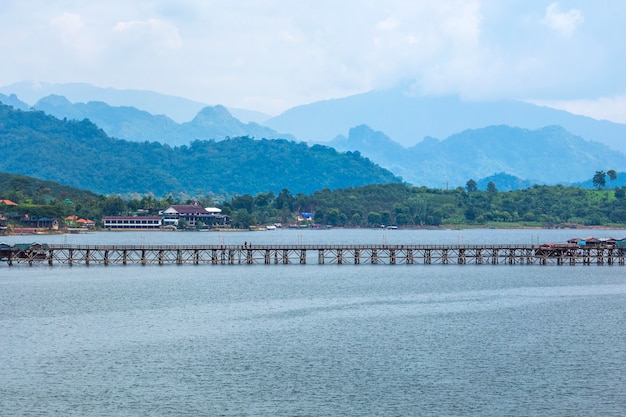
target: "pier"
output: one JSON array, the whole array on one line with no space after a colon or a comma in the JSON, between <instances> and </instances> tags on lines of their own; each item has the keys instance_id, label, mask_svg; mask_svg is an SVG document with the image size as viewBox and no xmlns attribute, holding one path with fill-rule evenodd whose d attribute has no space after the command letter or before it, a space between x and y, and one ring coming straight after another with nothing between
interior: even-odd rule
<instances>
[{"instance_id":1,"label":"pier","mask_svg":"<svg viewBox=\"0 0 626 417\"><path fill-rule=\"evenodd\" d=\"M132 264L149 265L251 265L255 264L270 265L308 264L321 265L333 264L338 265L503 265L626 265L626 248L609 245L594 246L501 244L487 245L394 245L376 244L342 245L322 244L304 245L300 244L288 245L86 245L36 244L38 245L4 248L0 249L0 259L10 266L44 264L51 265L128 265Z\"/></svg>"}]
</instances>

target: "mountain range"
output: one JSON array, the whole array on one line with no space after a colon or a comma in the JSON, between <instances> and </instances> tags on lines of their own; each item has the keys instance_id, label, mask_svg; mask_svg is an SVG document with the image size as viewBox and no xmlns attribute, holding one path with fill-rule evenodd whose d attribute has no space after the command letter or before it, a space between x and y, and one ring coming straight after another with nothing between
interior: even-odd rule
<instances>
[{"instance_id":1,"label":"mountain range","mask_svg":"<svg viewBox=\"0 0 626 417\"><path fill-rule=\"evenodd\" d=\"M505 173L517 179L517 183L505 185L503 177L494 182L503 190L512 186L516 188L534 184L570 184L592 177L596 170L623 169L626 165L626 156L600 143L590 142L572 134L559 126L550 126L534 130L516 128L505 125L466 130L441 141L433 138L428 138L407 149L390 140L384 133L376 131L365 125L350 129L348 137L340 136L328 143L339 151L358 149L362 154L382 166L396 173L409 183L441 188L463 185L470 179L478 180L499 173Z\"/></svg>"},{"instance_id":2,"label":"mountain range","mask_svg":"<svg viewBox=\"0 0 626 417\"><path fill-rule=\"evenodd\" d=\"M42 98L51 95L58 95L63 96L73 103L86 103L92 101L100 101L115 107L119 106L132 107L144 110L155 115L165 115L179 123L190 121L202 108L210 105L180 97L143 90L104 88L95 86L85 83L58 83L30 82L26 81L0 87L0 93L8 96L12 94L20 98L31 106ZM234 108L230 107L228 111L244 123L251 122L261 123L271 117L263 113L246 109Z\"/></svg>"},{"instance_id":3,"label":"mountain range","mask_svg":"<svg viewBox=\"0 0 626 417\"><path fill-rule=\"evenodd\" d=\"M341 151L356 151L412 184L440 188L462 186L471 178L482 184L486 178L492 178L501 189L525 187L534 184L581 183L587 180L598 170L626 171L626 159L622 153L626 148L626 125L597 120L527 103L509 101L470 103L454 97L425 98L412 96L404 86L388 90L372 92L295 107L260 124L255 122L243 122L221 105L201 107L199 103L183 101L188 109L199 109L189 121L179 122L163 114L157 115L128 105L116 106L100 101L73 103L63 96L51 95L39 98L32 107L62 119L89 119L103 129L109 136L132 141L155 141L173 146L186 145L197 139L221 140L227 137L282 138L330 145ZM130 95L152 101L152 107L167 111L173 102L171 96L160 96L155 93L124 90L119 92L114 102L119 103ZM49 86L45 91L66 91L78 97L81 84ZM24 109L32 108L13 95L0 95L0 101ZM99 98L113 94L119 90L91 88L84 89L83 96L96 91ZM2 87L0 92L21 91ZM23 91L28 91L27 85L20 85ZM29 98L37 97L31 90Z\"/></svg>"},{"instance_id":4,"label":"mountain range","mask_svg":"<svg viewBox=\"0 0 626 417\"><path fill-rule=\"evenodd\" d=\"M62 119L64 118L76 120L89 119L105 131L108 135L116 138L134 141L156 141L174 146L179 145L186 145L195 140L221 140L227 137L248 136L258 138L284 139L295 140L292 135L282 134L253 122L244 123L232 116L228 109L221 105L204 107L188 122L178 123L164 115L154 115L134 107L124 106L111 106L106 103L98 101L90 101L86 103L72 103L63 96L51 95L38 100L33 108Z\"/></svg>"},{"instance_id":5,"label":"mountain range","mask_svg":"<svg viewBox=\"0 0 626 417\"><path fill-rule=\"evenodd\" d=\"M602 143L616 150L626 153L626 124L603 121L525 102L504 100L475 102L464 101L455 96L439 97L419 97L411 94L405 85L386 90L374 91L347 97L321 101L292 108L266 121L264 125L278 131L289 132L301 140L324 142L332 140L338 135L346 135L350 128L364 124L387 135L390 139L404 146L413 146L429 136L441 140L465 130L497 125L505 125L533 130L557 124L575 135L588 140Z\"/></svg>"},{"instance_id":6,"label":"mountain range","mask_svg":"<svg viewBox=\"0 0 626 417\"><path fill-rule=\"evenodd\" d=\"M294 193L310 193L323 188L333 189L402 181L398 177L355 152L340 153L328 146L316 145L312 146L283 139L256 140L246 137L239 137L218 141L198 140L176 148L156 142L133 142L111 138L100 128L88 120L61 120L39 111L16 110L10 106L0 105L0 142L3 152L0 162L0 172L26 175L103 194L118 193L153 193L157 195L172 193L185 193L189 195L201 195L208 193L224 196L238 194L254 194L271 191L277 193L286 188Z\"/></svg>"}]
</instances>

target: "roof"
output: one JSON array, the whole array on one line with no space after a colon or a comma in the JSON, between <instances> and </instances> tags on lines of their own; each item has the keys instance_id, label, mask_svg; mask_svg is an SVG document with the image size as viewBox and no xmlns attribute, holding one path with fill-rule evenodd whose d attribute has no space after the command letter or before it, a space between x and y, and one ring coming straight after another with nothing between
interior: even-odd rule
<instances>
[{"instance_id":1,"label":"roof","mask_svg":"<svg viewBox=\"0 0 626 417\"><path fill-rule=\"evenodd\" d=\"M0 199L0 204L11 205L18 205L18 204L10 200L4 199Z\"/></svg>"},{"instance_id":2,"label":"roof","mask_svg":"<svg viewBox=\"0 0 626 417\"><path fill-rule=\"evenodd\" d=\"M179 214L208 214L209 212L204 208L198 205L173 205L164 210L164 213L170 213L175 212Z\"/></svg>"}]
</instances>

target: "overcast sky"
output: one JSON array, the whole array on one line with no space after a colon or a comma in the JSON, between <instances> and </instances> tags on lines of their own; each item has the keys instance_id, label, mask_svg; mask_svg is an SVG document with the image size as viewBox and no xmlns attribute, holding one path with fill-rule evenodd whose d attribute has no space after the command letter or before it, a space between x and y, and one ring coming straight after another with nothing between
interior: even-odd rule
<instances>
[{"instance_id":1,"label":"overcast sky","mask_svg":"<svg viewBox=\"0 0 626 417\"><path fill-rule=\"evenodd\" d=\"M468 100L510 98L558 104L575 112L626 123L626 0L543 1L539 0L205 0L2 0L0 15L0 86L22 81L58 83L84 82L103 87L150 90L214 104L258 110L274 115L296 105L393 86L401 82L423 95L457 94Z\"/></svg>"}]
</instances>

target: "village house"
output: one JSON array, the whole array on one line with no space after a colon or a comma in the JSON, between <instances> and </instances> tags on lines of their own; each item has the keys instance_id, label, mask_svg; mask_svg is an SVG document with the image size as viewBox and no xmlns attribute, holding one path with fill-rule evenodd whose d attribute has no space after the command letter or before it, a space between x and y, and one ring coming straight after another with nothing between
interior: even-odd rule
<instances>
[{"instance_id":1,"label":"village house","mask_svg":"<svg viewBox=\"0 0 626 417\"><path fill-rule=\"evenodd\" d=\"M203 227L228 227L230 220L229 216L221 214L220 208L205 208L196 202L189 205L173 205L162 211L164 226L174 226L179 228L185 225L192 228Z\"/></svg>"},{"instance_id":2,"label":"village house","mask_svg":"<svg viewBox=\"0 0 626 417\"><path fill-rule=\"evenodd\" d=\"M162 226L162 216L104 216L102 219L104 229L119 230L159 230Z\"/></svg>"}]
</instances>

